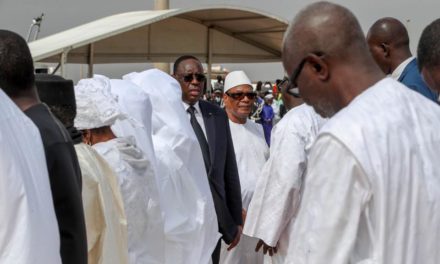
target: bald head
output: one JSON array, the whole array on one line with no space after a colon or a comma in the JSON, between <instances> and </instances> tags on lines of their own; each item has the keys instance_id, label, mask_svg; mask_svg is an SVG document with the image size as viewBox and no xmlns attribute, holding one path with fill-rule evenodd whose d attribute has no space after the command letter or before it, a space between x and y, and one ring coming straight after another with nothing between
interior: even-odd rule
<instances>
[{"instance_id":1,"label":"bald head","mask_svg":"<svg viewBox=\"0 0 440 264\"><path fill-rule=\"evenodd\" d=\"M377 41L388 43L400 48L401 47L409 47L409 38L407 30L405 26L398 20L394 18L390 17L386 17L378 20L371 26L367 35L367 39L373 39Z\"/></svg>"},{"instance_id":2,"label":"bald head","mask_svg":"<svg viewBox=\"0 0 440 264\"><path fill-rule=\"evenodd\" d=\"M402 62L411 56L409 45L409 36L406 28L399 20L389 17L378 19L371 27L367 35L367 41L372 55L376 62L386 74L391 73Z\"/></svg>"},{"instance_id":3,"label":"bald head","mask_svg":"<svg viewBox=\"0 0 440 264\"><path fill-rule=\"evenodd\" d=\"M339 5L327 2L319 2L310 5L298 13L290 25L284 38L283 49L283 66L290 77L291 85L299 88L301 96L307 104L312 105L317 113L325 117L331 116L344 107L359 93L371 85L371 74L381 73L371 57L360 25L353 13L346 8Z\"/></svg>"},{"instance_id":4,"label":"bald head","mask_svg":"<svg viewBox=\"0 0 440 264\"><path fill-rule=\"evenodd\" d=\"M327 2L319 2L310 5L300 12L295 18L290 25L284 39L283 53L283 57L300 57L312 52L321 52L331 56L343 59L352 59L354 54L361 55L366 51L365 39L359 23L353 14L347 8Z\"/></svg>"}]
</instances>

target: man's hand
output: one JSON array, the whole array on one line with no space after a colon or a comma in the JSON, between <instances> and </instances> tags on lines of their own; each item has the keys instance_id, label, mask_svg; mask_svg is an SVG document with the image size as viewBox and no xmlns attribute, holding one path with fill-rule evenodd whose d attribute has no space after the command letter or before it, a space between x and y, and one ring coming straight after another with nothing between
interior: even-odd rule
<instances>
[{"instance_id":1,"label":"man's hand","mask_svg":"<svg viewBox=\"0 0 440 264\"><path fill-rule=\"evenodd\" d=\"M264 241L260 239L256 246L255 251L258 252L262 246L263 248L263 253L266 255L268 252L270 256L272 256L277 253L277 245L276 247L272 247L264 243Z\"/></svg>"},{"instance_id":2,"label":"man's hand","mask_svg":"<svg viewBox=\"0 0 440 264\"><path fill-rule=\"evenodd\" d=\"M242 232L242 226L240 226L242 225L238 226L238 230L236 235L234 239L231 243L227 249L229 251L235 247L236 247L240 240Z\"/></svg>"},{"instance_id":3,"label":"man's hand","mask_svg":"<svg viewBox=\"0 0 440 264\"><path fill-rule=\"evenodd\" d=\"M243 227L246 219L247 213L247 212L243 207L242 209L242 217L243 225Z\"/></svg>"}]
</instances>

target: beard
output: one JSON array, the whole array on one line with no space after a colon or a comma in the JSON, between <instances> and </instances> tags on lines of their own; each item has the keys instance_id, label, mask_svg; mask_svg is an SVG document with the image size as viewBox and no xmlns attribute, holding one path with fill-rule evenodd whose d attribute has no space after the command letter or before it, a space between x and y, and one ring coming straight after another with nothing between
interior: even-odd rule
<instances>
[{"instance_id":1,"label":"beard","mask_svg":"<svg viewBox=\"0 0 440 264\"><path fill-rule=\"evenodd\" d=\"M312 105L312 106L317 114L318 113L321 117L326 118L330 118L335 115L338 111L338 109L336 109L330 101L324 99L320 99L316 104Z\"/></svg>"}]
</instances>

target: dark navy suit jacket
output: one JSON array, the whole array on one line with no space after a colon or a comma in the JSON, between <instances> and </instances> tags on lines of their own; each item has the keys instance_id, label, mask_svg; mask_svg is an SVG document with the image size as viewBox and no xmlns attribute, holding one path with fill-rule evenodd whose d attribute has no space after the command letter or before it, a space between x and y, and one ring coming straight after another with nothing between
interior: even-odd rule
<instances>
[{"instance_id":1,"label":"dark navy suit jacket","mask_svg":"<svg viewBox=\"0 0 440 264\"><path fill-rule=\"evenodd\" d=\"M435 102L438 102L438 94L430 89L429 88L423 80L417 66L417 62L415 57L405 68L398 80L400 82L404 84L411 89L421 94Z\"/></svg>"},{"instance_id":2,"label":"dark navy suit jacket","mask_svg":"<svg viewBox=\"0 0 440 264\"><path fill-rule=\"evenodd\" d=\"M223 240L228 244L232 242L238 230L237 226L242 224L242 204L240 183L233 144L230 131L228 118L224 110L214 104L200 100L199 105L203 117L207 139L210 151L211 165L208 172L208 178L218 220L219 227L219 231L222 235Z\"/></svg>"}]
</instances>

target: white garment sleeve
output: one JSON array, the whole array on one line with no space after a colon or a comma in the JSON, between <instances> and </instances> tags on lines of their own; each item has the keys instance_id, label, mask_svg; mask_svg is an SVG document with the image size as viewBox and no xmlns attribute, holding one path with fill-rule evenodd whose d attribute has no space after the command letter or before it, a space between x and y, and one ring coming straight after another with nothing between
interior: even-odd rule
<instances>
[{"instance_id":1,"label":"white garment sleeve","mask_svg":"<svg viewBox=\"0 0 440 264\"><path fill-rule=\"evenodd\" d=\"M365 205L370 197L370 184L365 173L351 152L340 142L330 135L323 135L317 139L310 156L308 171L305 179L303 196L293 232L295 238L294 251L292 263L309 263L317 264L324 263L329 264L333 263L337 264L349 262L350 255L355 243L361 214Z\"/></svg>"},{"instance_id":2,"label":"white garment sleeve","mask_svg":"<svg viewBox=\"0 0 440 264\"><path fill-rule=\"evenodd\" d=\"M284 127L275 126L272 135L272 145L270 149L270 158L265 164L262 170L262 175L259 177L254 195L249 207L248 213L244 229L244 234L262 239L267 244L271 246L276 246L281 234L293 217L299 200L299 190L301 185L302 177L306 167L306 158L304 136L300 135L297 131Z\"/></svg>"}]
</instances>

